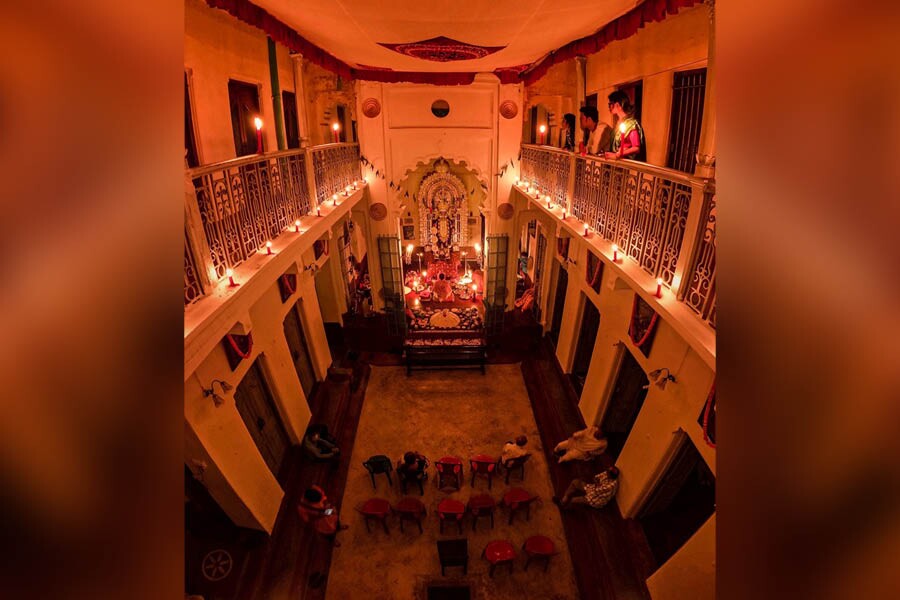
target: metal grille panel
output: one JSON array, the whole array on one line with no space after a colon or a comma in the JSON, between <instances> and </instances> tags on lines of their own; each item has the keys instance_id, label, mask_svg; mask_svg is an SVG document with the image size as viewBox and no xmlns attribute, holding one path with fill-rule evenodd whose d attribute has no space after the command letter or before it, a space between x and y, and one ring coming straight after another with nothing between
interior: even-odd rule
<instances>
[{"instance_id":1,"label":"metal grille panel","mask_svg":"<svg viewBox=\"0 0 900 600\"><path fill-rule=\"evenodd\" d=\"M340 144L312 150L312 154L317 203L321 204L326 200L332 198L334 194L340 195L350 185L361 178L359 148L357 144Z\"/></svg>"},{"instance_id":2,"label":"metal grille panel","mask_svg":"<svg viewBox=\"0 0 900 600\"><path fill-rule=\"evenodd\" d=\"M673 97L667 167L692 174L695 166L701 126L705 92L706 68L674 73Z\"/></svg>"}]
</instances>

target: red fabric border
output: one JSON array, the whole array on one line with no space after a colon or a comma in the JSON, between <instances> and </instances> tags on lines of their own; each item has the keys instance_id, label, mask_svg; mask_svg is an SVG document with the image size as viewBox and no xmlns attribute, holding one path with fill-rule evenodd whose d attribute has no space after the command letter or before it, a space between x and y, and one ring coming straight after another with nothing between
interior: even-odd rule
<instances>
[{"instance_id":1,"label":"red fabric border","mask_svg":"<svg viewBox=\"0 0 900 600\"><path fill-rule=\"evenodd\" d=\"M234 334L227 334L226 338L230 346L239 357L243 359L249 358L251 354L253 346L252 334L249 333L245 336ZM238 338L243 338L246 342L247 349L245 351L240 348L238 342Z\"/></svg>"},{"instance_id":2,"label":"red fabric border","mask_svg":"<svg viewBox=\"0 0 900 600\"><path fill-rule=\"evenodd\" d=\"M638 333L637 328L637 324L638 310L640 298L637 293L635 295L633 305L633 309L628 332L630 338L636 346L640 348L648 340L656 325L658 320L658 313L654 312L649 324L646 330L640 340L636 339Z\"/></svg>"},{"instance_id":3,"label":"red fabric border","mask_svg":"<svg viewBox=\"0 0 900 600\"><path fill-rule=\"evenodd\" d=\"M474 81L476 73L458 72L406 72L377 69L355 69L307 40L296 31L261 8L246 0L205 0L211 8L224 10L242 22L262 30L275 41L296 52L300 53L311 62L348 80L356 79L390 83L401 82L440 85L468 85ZM598 52L611 42L626 39L649 23L662 21L682 8L694 6L704 0L646 0L642 4L609 23L593 34L566 44L530 66L523 72L520 66L497 69L493 72L503 84L533 83L538 80L554 65L581 55L587 55Z\"/></svg>"}]
</instances>

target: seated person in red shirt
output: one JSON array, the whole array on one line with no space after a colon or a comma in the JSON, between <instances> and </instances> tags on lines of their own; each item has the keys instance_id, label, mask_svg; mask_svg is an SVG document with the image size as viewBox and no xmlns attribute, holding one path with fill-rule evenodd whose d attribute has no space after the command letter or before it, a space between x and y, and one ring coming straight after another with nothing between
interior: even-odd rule
<instances>
[{"instance_id":1,"label":"seated person in red shirt","mask_svg":"<svg viewBox=\"0 0 900 600\"><path fill-rule=\"evenodd\" d=\"M347 525L341 524L337 510L328 500L322 488L316 484L305 490L298 507L298 511L302 520L306 523L312 525L317 532L334 543L335 548L341 544L335 540L337 532L347 529Z\"/></svg>"}]
</instances>

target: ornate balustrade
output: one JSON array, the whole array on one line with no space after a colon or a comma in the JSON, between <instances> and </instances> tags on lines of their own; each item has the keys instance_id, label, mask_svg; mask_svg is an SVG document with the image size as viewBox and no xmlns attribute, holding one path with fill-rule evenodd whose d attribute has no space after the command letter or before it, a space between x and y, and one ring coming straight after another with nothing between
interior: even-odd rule
<instances>
[{"instance_id":1,"label":"ornate balustrade","mask_svg":"<svg viewBox=\"0 0 900 600\"><path fill-rule=\"evenodd\" d=\"M685 303L713 327L716 323L716 207L714 190L707 190L704 195L704 205L700 221L701 230L698 236L697 250L687 277L687 284L683 299Z\"/></svg>"},{"instance_id":2,"label":"ornate balustrade","mask_svg":"<svg viewBox=\"0 0 900 600\"><path fill-rule=\"evenodd\" d=\"M666 287L671 287L682 265L683 282L678 290L679 298L711 326L715 327L715 201L711 182L681 172L627 160L610 161L596 157L585 157L548 148L525 145L522 149L520 178L537 187L542 195L550 195L555 203L570 207L573 216L586 223L602 237L618 245L622 254L632 259L654 278L660 278ZM692 202L700 212L700 232L687 231ZM681 247L688 238L693 248ZM569 199L565 190L571 190Z\"/></svg>"},{"instance_id":3,"label":"ornate balustrade","mask_svg":"<svg viewBox=\"0 0 900 600\"><path fill-rule=\"evenodd\" d=\"M536 186L540 192L542 198L548 195L558 204L565 204L567 194L570 171L573 154L559 150L538 146L522 145L520 178Z\"/></svg>"},{"instance_id":4,"label":"ornate balustrade","mask_svg":"<svg viewBox=\"0 0 900 600\"><path fill-rule=\"evenodd\" d=\"M349 185L360 178L359 148L357 144L329 144L321 147L311 148L311 153L315 182L317 204L321 204L335 194L340 194Z\"/></svg>"},{"instance_id":5,"label":"ornate balustrade","mask_svg":"<svg viewBox=\"0 0 900 600\"><path fill-rule=\"evenodd\" d=\"M189 202L196 200L196 206L186 206L186 214L197 214L197 223L188 223L185 238L185 306L204 296L204 287L223 278L227 269L236 267L253 255L302 217L309 214L323 201L360 179L359 153L357 144L330 144L323 147L290 150L229 160L188 170L186 174L193 187Z\"/></svg>"}]
</instances>

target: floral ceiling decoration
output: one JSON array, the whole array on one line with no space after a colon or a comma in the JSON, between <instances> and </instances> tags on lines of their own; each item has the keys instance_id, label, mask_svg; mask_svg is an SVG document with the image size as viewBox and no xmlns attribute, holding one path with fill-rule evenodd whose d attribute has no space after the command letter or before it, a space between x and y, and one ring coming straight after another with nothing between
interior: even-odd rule
<instances>
[{"instance_id":1,"label":"floral ceiling decoration","mask_svg":"<svg viewBox=\"0 0 900 600\"><path fill-rule=\"evenodd\" d=\"M408 43L402 43L392 44L379 42L379 45L404 55L419 59L440 62L446 62L464 60L472 60L482 58L505 48L505 46L482 46L464 43L444 36L440 36L431 39Z\"/></svg>"}]
</instances>

